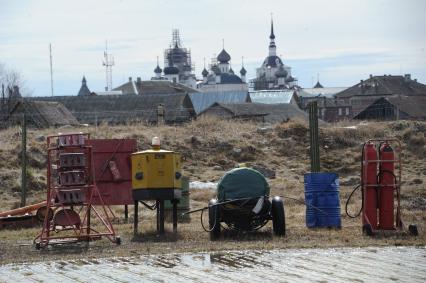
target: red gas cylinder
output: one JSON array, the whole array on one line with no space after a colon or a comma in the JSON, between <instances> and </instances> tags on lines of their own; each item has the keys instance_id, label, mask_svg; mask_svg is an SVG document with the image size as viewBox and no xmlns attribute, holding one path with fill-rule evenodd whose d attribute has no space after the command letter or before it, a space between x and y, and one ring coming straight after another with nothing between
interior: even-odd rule
<instances>
[{"instance_id":1,"label":"red gas cylinder","mask_svg":"<svg viewBox=\"0 0 426 283\"><path fill-rule=\"evenodd\" d=\"M369 142L364 145L363 151L362 170L362 183L364 194L364 205L362 213L363 217L363 225L370 224L372 229L377 229L377 192L376 188L377 184L377 152L373 143Z\"/></svg>"},{"instance_id":2,"label":"red gas cylinder","mask_svg":"<svg viewBox=\"0 0 426 283\"><path fill-rule=\"evenodd\" d=\"M394 161L395 156L392 147L388 143L384 143L380 146L379 153L380 159L381 161L379 167L379 225L380 229L390 230L394 229L394 192L395 188Z\"/></svg>"}]
</instances>

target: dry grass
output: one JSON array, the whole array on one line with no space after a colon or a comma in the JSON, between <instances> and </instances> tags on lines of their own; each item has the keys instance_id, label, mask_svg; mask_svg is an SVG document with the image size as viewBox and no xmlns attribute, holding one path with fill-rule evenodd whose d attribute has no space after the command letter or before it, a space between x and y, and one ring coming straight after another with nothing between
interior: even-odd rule
<instances>
[{"instance_id":1,"label":"dry grass","mask_svg":"<svg viewBox=\"0 0 426 283\"><path fill-rule=\"evenodd\" d=\"M426 199L425 122L400 122L357 124L346 122L320 128L321 154L321 165L324 171L338 172L342 184L341 188L342 230L329 230L325 229L311 230L305 228L305 206L293 200L285 199L288 234L285 238L272 237L270 223L259 233L240 235L229 234L218 243L211 243L199 223L199 214L192 215L190 223L180 224L177 237L169 234L161 238L155 234L154 214L143 209L141 227L142 235L132 240L132 224L123 223L123 207L115 207L114 210L120 219L114 226L123 239L123 246L116 246L106 241L99 241L87 247L63 250L59 249L40 253L31 246L19 246L31 242L40 229L0 230L0 263L19 261L89 257L127 256L148 253L203 251L231 249L310 247L362 246L379 245L426 245L426 234L423 229L426 218ZM97 127L35 130L28 131L28 150L30 181L29 204L44 200L45 166L45 136L62 132L88 132L95 138L136 138L139 150L148 149L152 136L159 136L162 140L163 147L180 152L186 157L184 172L192 180L216 182L227 170L244 161L251 165L259 165L275 171L277 178L269 180L274 195L285 195L304 200L303 174L309 171L309 142L307 125L299 120L266 127L244 122L231 122L207 117L184 125L153 127L141 124L133 124L118 126L101 125ZM361 236L360 219L351 219L344 214L344 204L359 176L360 153L361 145L365 140L384 136L396 136L402 140L404 148L404 166L402 199L403 217L406 223L418 223L421 234L416 238L404 234L386 235L370 238ZM20 137L18 127L0 131L0 211L16 207L20 197ZM214 195L214 191L193 190L190 195L192 209L204 207ZM360 205L360 196L356 196L350 208L353 213ZM348 128L355 125L356 129Z\"/></svg>"}]
</instances>

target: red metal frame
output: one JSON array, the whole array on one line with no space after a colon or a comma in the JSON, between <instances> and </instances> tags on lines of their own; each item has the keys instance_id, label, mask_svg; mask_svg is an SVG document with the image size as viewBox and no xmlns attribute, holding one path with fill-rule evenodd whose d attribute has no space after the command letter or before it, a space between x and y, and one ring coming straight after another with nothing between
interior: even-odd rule
<instances>
[{"instance_id":1,"label":"red metal frame","mask_svg":"<svg viewBox=\"0 0 426 283\"><path fill-rule=\"evenodd\" d=\"M133 205L132 188L132 183L131 163L130 158L131 154L137 151L137 143L136 139L89 139L87 142L88 145L92 146L93 152L94 175L96 180L96 185L102 197L104 203L108 205ZM98 200L95 196L94 204L98 204Z\"/></svg>"},{"instance_id":2,"label":"red metal frame","mask_svg":"<svg viewBox=\"0 0 426 283\"><path fill-rule=\"evenodd\" d=\"M396 211L395 224L392 229L386 229L387 230L403 230L403 224L401 215L400 200L401 190L402 168L402 147L401 143L398 139L394 138L387 139L370 139L364 143L362 150L364 152L365 148L368 143L373 143L378 144L387 143L391 145L393 149L395 156L393 160L382 160L380 157L376 160L363 160L360 162L373 163L377 163L380 168L380 164L392 162L394 166L395 184L386 184L386 187L394 186L393 187L396 193ZM368 179L368 170L366 170L365 174L361 174L361 184L365 195L366 189L373 187L379 189L385 186L378 183L371 185L366 182ZM370 219L363 213L363 223L368 223L371 227L373 233L379 231L384 231L385 229L379 228L377 224L371 223ZM380 147L377 149L380 150ZM375 174L377 175L377 171Z\"/></svg>"},{"instance_id":3,"label":"red metal frame","mask_svg":"<svg viewBox=\"0 0 426 283\"><path fill-rule=\"evenodd\" d=\"M93 151L91 146L87 145L87 142L90 138L89 134L80 134L72 134L49 136L47 139L48 150L47 151L47 186L46 207L52 209L54 215L60 215L61 221L70 224L65 226L61 226L55 223L55 216L47 214L44 219L42 231L34 240L37 247L45 247L50 244L65 243L83 241L89 241L99 239L104 236L113 242L120 244L120 239L116 234L110 220L110 209L104 203L96 185L93 162ZM78 159L71 162L64 162L64 158L74 159L78 155ZM94 205L95 196L100 209L99 211ZM76 221L77 214L81 221ZM97 231L92 227L96 225L98 229ZM59 235L52 235L53 232Z\"/></svg>"}]
</instances>

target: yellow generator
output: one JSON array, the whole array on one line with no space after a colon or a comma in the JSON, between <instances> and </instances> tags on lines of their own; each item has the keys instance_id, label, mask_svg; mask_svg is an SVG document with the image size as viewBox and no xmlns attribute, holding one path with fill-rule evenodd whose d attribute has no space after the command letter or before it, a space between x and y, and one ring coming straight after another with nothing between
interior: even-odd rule
<instances>
[{"instance_id":1,"label":"yellow generator","mask_svg":"<svg viewBox=\"0 0 426 283\"><path fill-rule=\"evenodd\" d=\"M175 152L160 149L160 143L159 139L155 137L152 142L152 149L134 153L131 156L132 178L132 193L135 206L134 229L134 234L137 234L138 218L138 206L139 202L150 208L157 210L157 229L160 234L164 233L164 200L170 200L173 205L173 231L177 232L177 205L182 193L182 188L181 155ZM151 206L143 202L146 200L156 200L155 206Z\"/></svg>"}]
</instances>

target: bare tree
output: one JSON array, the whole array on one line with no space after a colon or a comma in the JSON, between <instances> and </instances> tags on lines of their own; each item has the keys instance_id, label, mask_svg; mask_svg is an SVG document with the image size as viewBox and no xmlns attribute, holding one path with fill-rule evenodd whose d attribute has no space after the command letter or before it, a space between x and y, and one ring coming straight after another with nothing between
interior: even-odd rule
<instances>
[{"instance_id":1,"label":"bare tree","mask_svg":"<svg viewBox=\"0 0 426 283\"><path fill-rule=\"evenodd\" d=\"M16 86L18 86L20 91L21 95L27 97L31 96L33 91L29 89L28 88L26 82L21 73L13 69L11 69L7 68L5 64L0 62L0 88L2 84L3 85L7 96L7 89L12 89Z\"/></svg>"}]
</instances>

